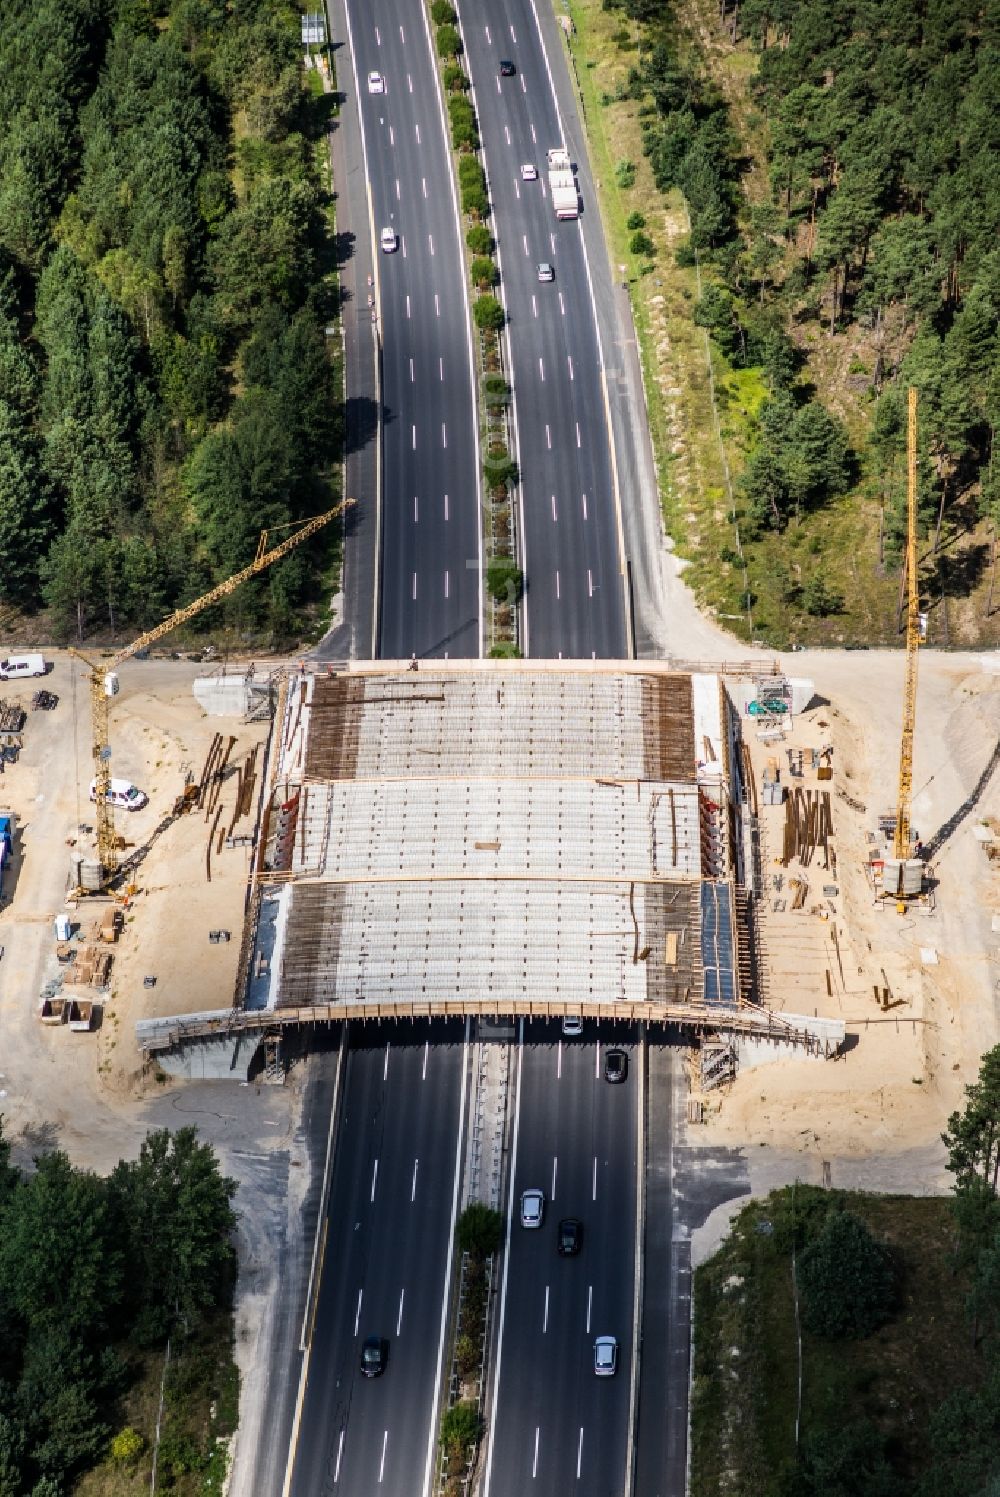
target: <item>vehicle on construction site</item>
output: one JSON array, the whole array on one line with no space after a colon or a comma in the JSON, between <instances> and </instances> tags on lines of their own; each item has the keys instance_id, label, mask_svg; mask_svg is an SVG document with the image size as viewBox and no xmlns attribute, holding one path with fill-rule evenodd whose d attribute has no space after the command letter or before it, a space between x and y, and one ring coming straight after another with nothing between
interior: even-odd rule
<instances>
[{"instance_id":1,"label":"vehicle on construction site","mask_svg":"<svg viewBox=\"0 0 1000 1497\"><path fill-rule=\"evenodd\" d=\"M111 778L106 798L109 804L117 808L133 811L141 809L148 803L148 796L127 780ZM91 781L89 794L91 801L96 801L96 778Z\"/></svg>"},{"instance_id":2,"label":"vehicle on construction site","mask_svg":"<svg viewBox=\"0 0 1000 1497\"><path fill-rule=\"evenodd\" d=\"M0 659L0 680L11 680L46 675L51 669L51 663L46 662L42 654L26 654L22 655L11 655Z\"/></svg>"},{"instance_id":3,"label":"vehicle on construction site","mask_svg":"<svg viewBox=\"0 0 1000 1497\"><path fill-rule=\"evenodd\" d=\"M576 219L579 215L579 199L576 178L572 162L568 152L562 145L548 150L547 154L549 186L554 210L558 219Z\"/></svg>"}]
</instances>

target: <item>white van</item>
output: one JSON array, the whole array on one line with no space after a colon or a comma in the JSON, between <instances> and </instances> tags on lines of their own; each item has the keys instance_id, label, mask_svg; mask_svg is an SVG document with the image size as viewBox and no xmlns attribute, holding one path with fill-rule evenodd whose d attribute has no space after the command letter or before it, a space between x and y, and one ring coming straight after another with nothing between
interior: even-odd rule
<instances>
[{"instance_id":1,"label":"white van","mask_svg":"<svg viewBox=\"0 0 1000 1497\"><path fill-rule=\"evenodd\" d=\"M46 675L50 667L41 654L27 654L0 658L0 680L5 680L41 676Z\"/></svg>"},{"instance_id":2,"label":"white van","mask_svg":"<svg viewBox=\"0 0 1000 1497\"><path fill-rule=\"evenodd\" d=\"M130 811L139 810L147 804L148 797L139 789L126 780L112 778L106 799L113 807ZM96 778L90 783L90 801L96 801Z\"/></svg>"}]
</instances>

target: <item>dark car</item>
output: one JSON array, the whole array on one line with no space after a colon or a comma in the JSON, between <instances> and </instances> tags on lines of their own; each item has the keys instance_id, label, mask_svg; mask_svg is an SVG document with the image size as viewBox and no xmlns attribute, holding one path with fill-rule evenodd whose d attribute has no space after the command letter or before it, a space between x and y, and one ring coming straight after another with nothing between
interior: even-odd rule
<instances>
[{"instance_id":1,"label":"dark car","mask_svg":"<svg viewBox=\"0 0 1000 1497\"><path fill-rule=\"evenodd\" d=\"M501 77L511 77L515 75L516 71L515 64L510 59L502 59L499 64L499 73Z\"/></svg>"},{"instance_id":2,"label":"dark car","mask_svg":"<svg viewBox=\"0 0 1000 1497\"><path fill-rule=\"evenodd\" d=\"M576 1256L580 1251L582 1240L582 1223L576 1218L565 1218L559 1221L558 1228L557 1250L560 1256Z\"/></svg>"},{"instance_id":3,"label":"dark car","mask_svg":"<svg viewBox=\"0 0 1000 1497\"><path fill-rule=\"evenodd\" d=\"M612 1083L620 1083L626 1080L628 1069L628 1061L626 1052L620 1049L608 1049L605 1054L604 1071L605 1079Z\"/></svg>"},{"instance_id":4,"label":"dark car","mask_svg":"<svg viewBox=\"0 0 1000 1497\"><path fill-rule=\"evenodd\" d=\"M368 1336L362 1345L361 1358L361 1370L364 1377L371 1378L379 1376L385 1371L388 1357L388 1343L386 1339L378 1336Z\"/></svg>"}]
</instances>

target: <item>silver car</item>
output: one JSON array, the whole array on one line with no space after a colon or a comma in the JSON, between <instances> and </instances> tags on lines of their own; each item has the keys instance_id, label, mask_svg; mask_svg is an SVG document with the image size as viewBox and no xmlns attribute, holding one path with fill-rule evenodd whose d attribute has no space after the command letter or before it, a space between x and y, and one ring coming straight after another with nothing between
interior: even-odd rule
<instances>
[{"instance_id":1,"label":"silver car","mask_svg":"<svg viewBox=\"0 0 1000 1497\"><path fill-rule=\"evenodd\" d=\"M616 1337L611 1336L598 1336L594 1344L594 1370L596 1376L612 1376L616 1374L618 1349Z\"/></svg>"},{"instance_id":2,"label":"silver car","mask_svg":"<svg viewBox=\"0 0 1000 1497\"><path fill-rule=\"evenodd\" d=\"M545 1201L544 1193L536 1188L524 1191L521 1197L521 1209L520 1220L523 1228L534 1229L540 1228L543 1222Z\"/></svg>"}]
</instances>

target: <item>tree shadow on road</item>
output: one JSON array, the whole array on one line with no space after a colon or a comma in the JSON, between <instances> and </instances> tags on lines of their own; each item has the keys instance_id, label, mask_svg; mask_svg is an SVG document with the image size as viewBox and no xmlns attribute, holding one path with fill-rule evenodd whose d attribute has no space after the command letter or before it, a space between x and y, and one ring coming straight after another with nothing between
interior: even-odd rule
<instances>
[{"instance_id":1,"label":"tree shadow on road","mask_svg":"<svg viewBox=\"0 0 1000 1497\"><path fill-rule=\"evenodd\" d=\"M345 450L348 455L363 450L377 437L378 427L378 402L368 396L350 396L345 403L345 427L346 439ZM388 412L384 412L384 418L387 422L392 419Z\"/></svg>"}]
</instances>

